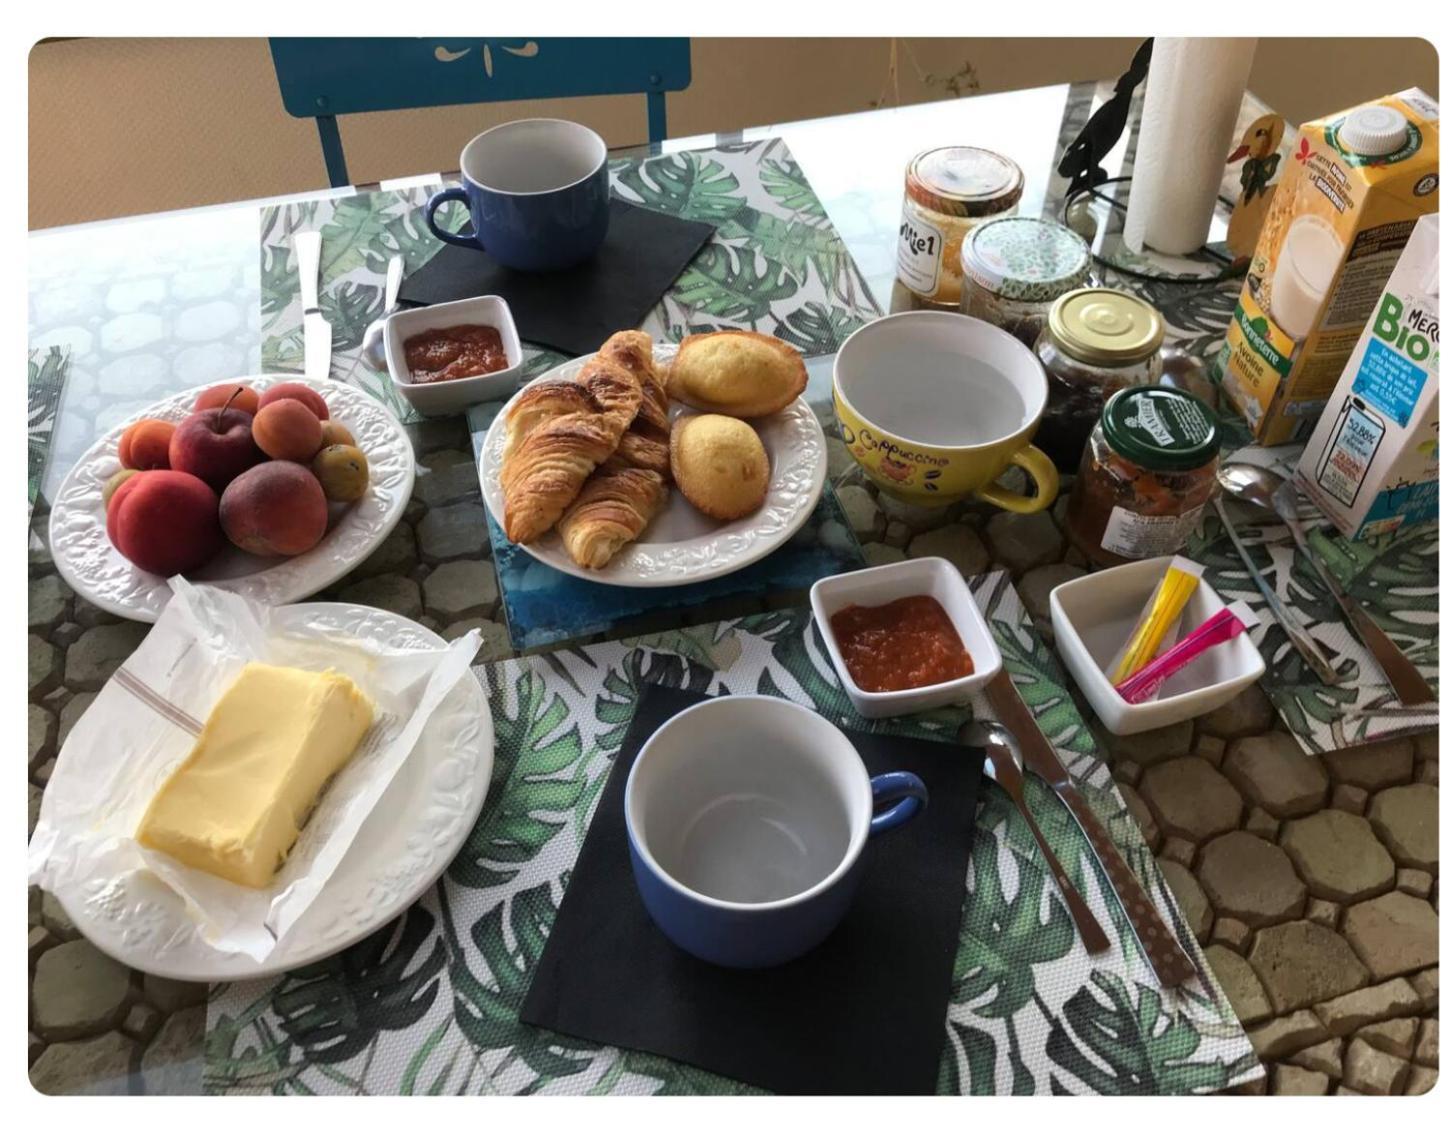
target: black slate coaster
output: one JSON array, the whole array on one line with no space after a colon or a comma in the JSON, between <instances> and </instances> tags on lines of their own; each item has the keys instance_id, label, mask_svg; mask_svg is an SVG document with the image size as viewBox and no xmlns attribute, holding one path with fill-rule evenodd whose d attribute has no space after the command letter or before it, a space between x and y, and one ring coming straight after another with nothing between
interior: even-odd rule
<instances>
[{"instance_id":1,"label":"black slate coaster","mask_svg":"<svg viewBox=\"0 0 1451 1137\"><path fill-rule=\"evenodd\" d=\"M611 220L606 240L596 255L584 264L555 273L523 273L501 266L487 252L447 245L402 283L399 299L412 305L428 305L480 295L500 295L509 303L521 340L577 356L591 354L615 331L637 327L714 232L714 226L644 209L616 199L611 202Z\"/></svg>"},{"instance_id":2,"label":"black slate coaster","mask_svg":"<svg viewBox=\"0 0 1451 1137\"><path fill-rule=\"evenodd\" d=\"M520 1021L595 1042L651 1052L782 1094L929 1094L934 1092L946 1037L946 1010L959 936L982 755L979 749L884 735L846 732L872 775L900 768L920 775L929 788L930 804L912 822L868 842L866 871L851 911L830 938L809 955L777 968L742 972L706 964L675 948L653 924L640 901L632 876L623 813L624 782L640 746L667 718L704 698L698 694L653 686L643 689L633 720L605 788L520 1014Z\"/></svg>"}]
</instances>

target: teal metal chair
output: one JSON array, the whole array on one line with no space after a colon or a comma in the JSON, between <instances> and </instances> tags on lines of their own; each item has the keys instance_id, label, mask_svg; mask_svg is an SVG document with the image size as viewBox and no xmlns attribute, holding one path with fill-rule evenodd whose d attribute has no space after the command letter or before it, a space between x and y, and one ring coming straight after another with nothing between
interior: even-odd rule
<instances>
[{"instance_id":1,"label":"teal metal chair","mask_svg":"<svg viewBox=\"0 0 1451 1137\"><path fill-rule=\"evenodd\" d=\"M350 184L337 119L340 114L515 100L632 93L646 94L649 139L653 144L666 136L665 93L685 89L691 80L688 38L443 39L423 38L271 38L269 44L285 109L295 117L316 119L330 183L334 188Z\"/></svg>"}]
</instances>

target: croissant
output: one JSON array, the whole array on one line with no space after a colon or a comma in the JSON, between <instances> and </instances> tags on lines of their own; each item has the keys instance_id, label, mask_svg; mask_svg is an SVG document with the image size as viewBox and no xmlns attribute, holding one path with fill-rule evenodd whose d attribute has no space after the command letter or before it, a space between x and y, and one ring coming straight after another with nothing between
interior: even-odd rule
<instances>
[{"instance_id":1,"label":"croissant","mask_svg":"<svg viewBox=\"0 0 1451 1137\"><path fill-rule=\"evenodd\" d=\"M670 457L668 436L661 437L632 428L623 435L615 453L600 466L601 473L622 469L643 469L655 472L670 481Z\"/></svg>"},{"instance_id":2,"label":"croissant","mask_svg":"<svg viewBox=\"0 0 1451 1137\"><path fill-rule=\"evenodd\" d=\"M669 493L665 478L653 469L615 468L592 475L559 524L559 531L566 549L574 560L583 567L598 569L605 567L624 545L636 538L665 504Z\"/></svg>"},{"instance_id":3,"label":"croissant","mask_svg":"<svg viewBox=\"0 0 1451 1137\"><path fill-rule=\"evenodd\" d=\"M537 384L542 393L532 397L535 387L527 388L511 409L500 480L504 495L504 528L509 541L526 544L538 539L558 521L596 467L612 455L639 408L643 393L641 378L628 367L597 356L586 362L575 382L587 397L582 399L553 383Z\"/></svg>"},{"instance_id":4,"label":"croissant","mask_svg":"<svg viewBox=\"0 0 1451 1137\"><path fill-rule=\"evenodd\" d=\"M659 388L663 394L666 381L656 367L653 355L653 342L649 334L639 330L627 330L614 333L605 342L597 353L599 357L624 366L641 380L642 386Z\"/></svg>"},{"instance_id":5,"label":"croissant","mask_svg":"<svg viewBox=\"0 0 1451 1137\"><path fill-rule=\"evenodd\" d=\"M600 408L590 392L572 379L554 379L528 385L510 410L508 418L504 454L506 461L524 439L546 420L570 413L598 414Z\"/></svg>"}]
</instances>

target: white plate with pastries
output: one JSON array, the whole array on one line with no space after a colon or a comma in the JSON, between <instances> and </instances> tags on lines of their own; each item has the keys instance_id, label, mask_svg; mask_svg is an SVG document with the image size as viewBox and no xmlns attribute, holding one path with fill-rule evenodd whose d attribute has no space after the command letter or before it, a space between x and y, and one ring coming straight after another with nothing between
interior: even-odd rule
<instances>
[{"instance_id":1,"label":"white plate with pastries","mask_svg":"<svg viewBox=\"0 0 1451 1137\"><path fill-rule=\"evenodd\" d=\"M593 422L608 413L609 393L600 401L541 400L546 391L569 393L577 380L588 383L600 357L587 355L561 365L523 387L495 416L481 448L479 471L483 499L494 520L532 557L561 572L598 583L637 588L669 587L723 576L763 558L787 542L811 517L827 478L827 454L823 428L804 398L805 367L796 351L773 337L741 332L688 337L684 343L650 342L643 333L629 332L610 337L600 354L624 340L622 360L650 345L658 380L655 428L641 422L650 417L648 396L614 452L599 466L586 459L561 473L545 456L535 474L515 478L520 496L526 494L532 478L552 504L540 511L537 536L516 541L520 497L511 501L503 483L506 456L516 463L544 443L533 437L535 420L557 427L556 439L571 432L563 418L584 422L585 437L595 446L594 455L609 451L609 443L592 438ZM674 475L681 473L681 421L705 413L714 416L710 438L756 447L751 431L758 437L769 470L742 464L742 477L761 478L761 493L741 486L733 473L712 486L719 464L698 480L694 505ZM767 392L730 390L734 401L712 402L714 376L706 369L706 347L723 347L781 368L781 378L770 377ZM611 499L604 481L618 481L619 465L652 466L652 453L672 472L662 477L668 488L647 502ZM676 356L683 349L691 353L695 374L707 374L704 386L677 385ZM716 505L718 496L729 520L717 519L702 510ZM588 525L585 502L602 497L596 490L606 490ZM575 557L582 552L605 563L591 568ZM667 424L675 436L675 448L662 428ZM631 438L640 443L638 459L630 448ZM784 406L764 414L758 412L784 401ZM632 471L625 478L654 477Z\"/></svg>"},{"instance_id":2,"label":"white plate with pastries","mask_svg":"<svg viewBox=\"0 0 1451 1137\"><path fill-rule=\"evenodd\" d=\"M184 574L188 579L226 588L264 604L277 605L301 600L337 581L368 557L396 526L410 498L416 474L413 448L401 424L382 403L356 386L331 380L306 379L296 374L241 376L234 381L260 393L279 383L303 383L323 399L332 420L343 425L367 458L368 483L361 498L348 504L329 502L326 532L310 549L292 556L258 556L226 543L202 568ZM53 500L49 529L51 554L62 578L81 597L105 611L130 619L154 623L172 596L166 577L137 567L113 545L107 532L107 508L102 496L108 480L122 468L118 448L126 429L144 418L177 423L189 417L200 394L227 384L218 382L170 396L122 422L92 445L65 477Z\"/></svg>"},{"instance_id":3,"label":"white plate with pastries","mask_svg":"<svg viewBox=\"0 0 1451 1137\"><path fill-rule=\"evenodd\" d=\"M428 718L417 741L315 899L264 961L206 943L181 896L151 872L127 873L121 878L97 876L56 887L56 897L78 930L107 955L151 974L182 980L216 982L257 978L299 968L339 952L389 924L422 895L454 860L472 832L487 796L493 767L494 731L487 697L477 677L466 670ZM351 637L379 641L401 650L443 648L446 641L414 621L382 610L343 603L305 602L274 609L275 628L314 640L346 641Z\"/></svg>"}]
</instances>

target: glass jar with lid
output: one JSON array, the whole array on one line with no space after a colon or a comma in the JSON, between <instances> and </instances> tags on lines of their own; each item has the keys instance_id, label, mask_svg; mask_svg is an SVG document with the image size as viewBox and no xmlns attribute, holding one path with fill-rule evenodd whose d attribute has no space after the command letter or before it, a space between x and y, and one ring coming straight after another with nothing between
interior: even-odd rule
<instances>
[{"instance_id":1,"label":"glass jar with lid","mask_svg":"<svg viewBox=\"0 0 1451 1137\"><path fill-rule=\"evenodd\" d=\"M1065 293L1089 284L1091 260L1089 247L1080 236L1055 221L1026 217L1011 217L983 223L971 231L963 243L961 261L963 277L960 311L999 326L1032 348L1046 323L1052 303Z\"/></svg>"},{"instance_id":2,"label":"glass jar with lid","mask_svg":"<svg viewBox=\"0 0 1451 1137\"><path fill-rule=\"evenodd\" d=\"M1095 565L1106 566L1175 553L1182 548L1218 490L1220 436L1210 408L1189 393L1166 387L1131 387L1111 395L1084 448L1080 467L1069 497L1064 525L1071 542Z\"/></svg>"},{"instance_id":3,"label":"glass jar with lid","mask_svg":"<svg viewBox=\"0 0 1451 1137\"><path fill-rule=\"evenodd\" d=\"M1045 370L1048 382L1048 400L1034 442L1066 473L1076 469L1084 445L1110 395L1126 387L1156 384L1163 370L1159 352L1164 336L1163 321L1155 307L1131 294L1108 288L1082 288L1061 295L1050 308L1047 323L1033 348Z\"/></svg>"},{"instance_id":4,"label":"glass jar with lid","mask_svg":"<svg viewBox=\"0 0 1451 1137\"><path fill-rule=\"evenodd\" d=\"M897 255L897 277L918 298L934 305L958 307L961 290L961 247L970 229L988 220L1009 215L1015 210L1023 192L1023 171L1011 159L989 150L956 145L924 151L913 158L907 167Z\"/></svg>"}]
</instances>

